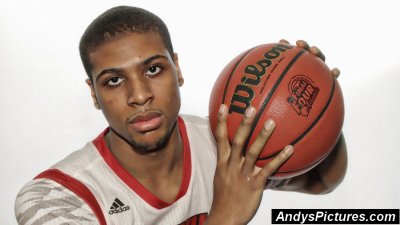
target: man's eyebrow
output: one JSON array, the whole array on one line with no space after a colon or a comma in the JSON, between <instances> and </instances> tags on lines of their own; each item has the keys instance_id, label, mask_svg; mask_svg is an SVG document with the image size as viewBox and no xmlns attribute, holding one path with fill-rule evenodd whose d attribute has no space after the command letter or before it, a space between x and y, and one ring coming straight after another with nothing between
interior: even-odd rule
<instances>
[{"instance_id":1,"label":"man's eyebrow","mask_svg":"<svg viewBox=\"0 0 400 225\"><path fill-rule=\"evenodd\" d=\"M164 55L157 54L157 55L152 56L146 59L142 62L143 65L147 65L151 63L153 61L157 59L162 58L168 60L168 57Z\"/></svg>"}]
</instances>

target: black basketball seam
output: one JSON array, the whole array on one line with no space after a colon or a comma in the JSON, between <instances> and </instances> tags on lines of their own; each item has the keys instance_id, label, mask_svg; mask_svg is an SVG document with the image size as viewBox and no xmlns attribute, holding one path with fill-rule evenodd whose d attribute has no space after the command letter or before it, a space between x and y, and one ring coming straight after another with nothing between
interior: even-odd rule
<instances>
[{"instance_id":1,"label":"black basketball seam","mask_svg":"<svg viewBox=\"0 0 400 225\"><path fill-rule=\"evenodd\" d=\"M336 79L332 77L333 81L330 96L326 104L321 112L318 116L308 128L297 138L291 143L290 144L290 145L294 145L302 139L318 122L322 117L325 112L329 106L333 97L336 84L335 80ZM283 150L279 150L279 151L271 155L264 157L259 157L258 160L263 160L271 158L275 156L281 152ZM288 172L292 172L294 171L290 171ZM303 169L306 167L302 168ZM301 170L300 168L299 170Z\"/></svg>"},{"instance_id":2,"label":"black basketball seam","mask_svg":"<svg viewBox=\"0 0 400 225\"><path fill-rule=\"evenodd\" d=\"M275 174L284 174L296 172L303 170L309 167L313 167L317 164L321 162L323 162L321 161L325 158L323 157L327 157L333 149L333 147L330 152L325 154L324 156L315 162L310 165L294 170L289 170L276 172Z\"/></svg>"},{"instance_id":3,"label":"black basketball seam","mask_svg":"<svg viewBox=\"0 0 400 225\"><path fill-rule=\"evenodd\" d=\"M281 174L285 174L297 172L303 170L307 168L316 166L318 163L322 161L321 159L325 157L322 157L322 158L315 162L310 165L300 168L294 170L280 171L275 172L274 175Z\"/></svg>"},{"instance_id":4,"label":"black basketball seam","mask_svg":"<svg viewBox=\"0 0 400 225\"><path fill-rule=\"evenodd\" d=\"M284 70L280 76L275 83L270 92L264 101L259 111L255 117L254 121L251 128L250 132L247 138L244 146L242 150L244 156L251 137L259 120L272 96L283 79L286 75L288 71L292 66L299 58L300 56L306 52L305 50L301 50L289 63Z\"/></svg>"},{"instance_id":5,"label":"black basketball seam","mask_svg":"<svg viewBox=\"0 0 400 225\"><path fill-rule=\"evenodd\" d=\"M260 46L255 46L257 47L254 47L250 49L246 52L245 53L238 61L233 68L228 78L224 91L222 98L222 103L220 104L224 104L227 90L232 76L240 62L245 58L243 57L246 57L250 52Z\"/></svg>"}]
</instances>

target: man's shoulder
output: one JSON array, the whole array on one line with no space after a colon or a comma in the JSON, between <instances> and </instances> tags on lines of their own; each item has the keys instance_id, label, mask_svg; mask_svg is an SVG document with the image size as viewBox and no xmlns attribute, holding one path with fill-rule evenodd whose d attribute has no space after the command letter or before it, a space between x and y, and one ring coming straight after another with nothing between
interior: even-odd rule
<instances>
[{"instance_id":1,"label":"man's shoulder","mask_svg":"<svg viewBox=\"0 0 400 225\"><path fill-rule=\"evenodd\" d=\"M15 203L15 214L19 225L20 224L96 224L97 222L95 215L92 212L89 206L80 198L76 194L54 181L47 179L36 179L27 183L21 190L17 196Z\"/></svg>"},{"instance_id":2,"label":"man's shoulder","mask_svg":"<svg viewBox=\"0 0 400 225\"><path fill-rule=\"evenodd\" d=\"M183 120L190 140L191 139L195 138L196 139L206 139L211 143L215 142L210 128L209 122L209 119L192 115L180 115L180 116Z\"/></svg>"},{"instance_id":3,"label":"man's shoulder","mask_svg":"<svg viewBox=\"0 0 400 225\"><path fill-rule=\"evenodd\" d=\"M80 149L73 152L52 166L51 168L55 168L60 170L68 174L76 174L80 172L78 171L85 170L85 171L94 166L92 165L96 163L101 159L101 156L99 152L95 146L92 142L88 142L85 146Z\"/></svg>"},{"instance_id":4,"label":"man's shoulder","mask_svg":"<svg viewBox=\"0 0 400 225\"><path fill-rule=\"evenodd\" d=\"M180 117L184 120L185 124L191 124L199 126L204 126L208 127L209 125L209 121L208 117L201 117L193 115L185 114L181 114Z\"/></svg>"}]
</instances>

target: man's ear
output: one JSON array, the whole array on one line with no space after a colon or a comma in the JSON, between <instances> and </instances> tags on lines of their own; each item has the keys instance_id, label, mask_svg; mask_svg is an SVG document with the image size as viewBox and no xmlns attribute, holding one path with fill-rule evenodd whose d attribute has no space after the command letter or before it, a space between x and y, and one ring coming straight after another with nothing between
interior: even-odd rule
<instances>
[{"instance_id":1,"label":"man's ear","mask_svg":"<svg viewBox=\"0 0 400 225\"><path fill-rule=\"evenodd\" d=\"M91 80L92 79L86 79L86 83L87 83L91 91L91 95L94 103L95 108L99 110L101 109L101 108L97 100L97 99L94 88L93 84Z\"/></svg>"},{"instance_id":2,"label":"man's ear","mask_svg":"<svg viewBox=\"0 0 400 225\"><path fill-rule=\"evenodd\" d=\"M182 75L181 70L179 66L178 56L176 52L175 54L174 52L173 59L177 73L177 77L179 86L181 87L184 83L184 79Z\"/></svg>"}]
</instances>

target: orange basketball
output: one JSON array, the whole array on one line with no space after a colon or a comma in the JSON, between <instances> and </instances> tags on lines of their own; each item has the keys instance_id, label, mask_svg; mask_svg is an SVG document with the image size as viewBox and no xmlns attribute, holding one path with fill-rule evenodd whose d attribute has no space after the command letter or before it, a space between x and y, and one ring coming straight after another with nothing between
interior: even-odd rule
<instances>
[{"instance_id":1,"label":"orange basketball","mask_svg":"<svg viewBox=\"0 0 400 225\"><path fill-rule=\"evenodd\" d=\"M257 111L254 122L244 148L244 155L246 150L252 143L262 128L265 121L271 118L276 122L275 130L265 146L256 163L257 167L262 167L281 151L287 144L294 145L294 153L276 172L271 178L276 179L288 178L304 173L311 169L324 159L331 151L335 145L341 132L344 118L344 104L341 89L337 80L333 77L329 68L323 61L311 53L299 47L286 44L274 43L257 46L246 51L235 58L224 68L215 83L211 93L209 107L210 125L214 133L216 127L218 111L221 104L226 104L229 109L229 114L227 119L229 140L232 140L247 108L251 106L255 107Z\"/></svg>"}]
</instances>

